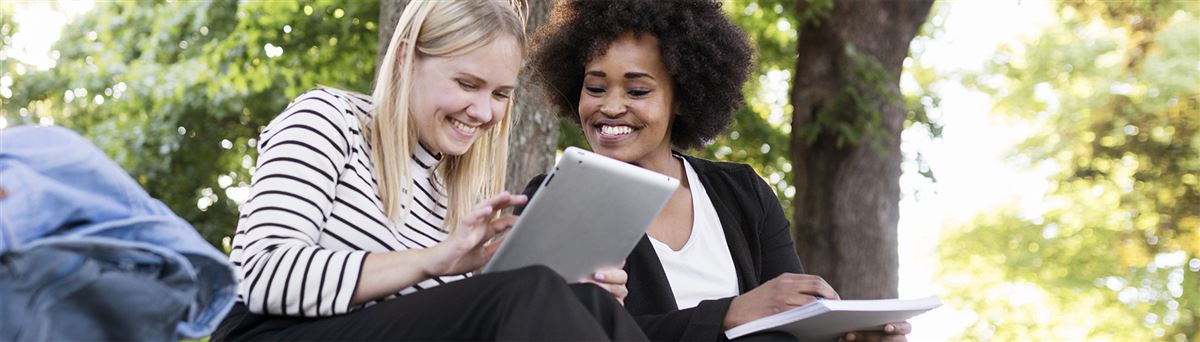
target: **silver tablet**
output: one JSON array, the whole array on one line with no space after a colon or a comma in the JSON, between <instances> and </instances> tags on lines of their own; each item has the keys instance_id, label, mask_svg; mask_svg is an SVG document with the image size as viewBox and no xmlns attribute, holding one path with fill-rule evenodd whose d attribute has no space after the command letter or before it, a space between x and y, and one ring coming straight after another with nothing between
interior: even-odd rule
<instances>
[{"instance_id":1,"label":"silver tablet","mask_svg":"<svg viewBox=\"0 0 1200 342\"><path fill-rule=\"evenodd\" d=\"M534 265L546 265L571 282L581 279L602 267L619 266L636 245L648 227L680 184L677 179L575 147L568 147L552 172L545 178L536 194L531 199L495 255L482 269L482 273L499 272Z\"/></svg>"}]
</instances>

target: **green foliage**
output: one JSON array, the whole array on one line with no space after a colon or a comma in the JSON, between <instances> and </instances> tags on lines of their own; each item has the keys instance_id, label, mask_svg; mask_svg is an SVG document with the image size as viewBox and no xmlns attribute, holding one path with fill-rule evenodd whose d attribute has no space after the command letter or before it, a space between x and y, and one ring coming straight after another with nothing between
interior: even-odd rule
<instances>
[{"instance_id":1,"label":"green foliage","mask_svg":"<svg viewBox=\"0 0 1200 342\"><path fill-rule=\"evenodd\" d=\"M898 101L901 97L892 88L898 81L889 75L883 67L874 57L858 53L852 45L846 45L845 53L852 63L850 70L851 74L849 83L839 91L830 104L821 108L814 116L812 120L796 132L807 145L813 145L821 134L832 134L835 138L836 147L840 148L848 144L854 145L863 142L869 143L879 154L887 154L888 150L885 144L889 138L889 133L883 125L883 115L877 101L881 99L886 102Z\"/></svg>"},{"instance_id":2,"label":"green foliage","mask_svg":"<svg viewBox=\"0 0 1200 342\"><path fill-rule=\"evenodd\" d=\"M0 112L10 125L50 122L77 130L94 142L135 177L145 189L191 223L214 245L233 233L238 216L236 199L244 199L256 156L254 148L259 131L299 93L321 85L368 91L373 73L378 31L376 23L380 9L377 1L337 2L333 1L197 2L100 2L95 9L67 26L55 48L59 55L54 68L22 74L0 69L13 80L13 97L4 102Z\"/></svg>"},{"instance_id":3,"label":"green foliage","mask_svg":"<svg viewBox=\"0 0 1200 342\"><path fill-rule=\"evenodd\" d=\"M590 146L583 134L578 124L571 120L566 118L560 118L559 123L559 134L558 149L561 150L571 146L585 147L590 149Z\"/></svg>"},{"instance_id":4,"label":"green foliage","mask_svg":"<svg viewBox=\"0 0 1200 342\"><path fill-rule=\"evenodd\" d=\"M1002 50L984 73L969 77L970 84L997 97L996 110L1034 125L1037 131L1016 149L1013 158L1034 165L1049 165L1059 171L1046 198L1049 207L1045 213L1025 213L1010 209L979 217L946 235L941 243L942 275L951 304L971 308L981 316L963 337L970 339L1036 339L1187 340L1200 338L1200 139L1200 16L1196 2L1065 2L1059 10L1060 23L1050 26L1036 39ZM1045 299L1016 306L988 295L1021 285ZM1029 320L1029 312L1039 313L1047 319Z\"/></svg>"},{"instance_id":5,"label":"green foliage","mask_svg":"<svg viewBox=\"0 0 1200 342\"><path fill-rule=\"evenodd\" d=\"M724 2L725 10L730 19L744 30L757 49L757 56L755 68L747 85L743 90L747 103L735 116L733 124L726 132L696 154L714 160L729 161L750 164L773 187L788 217L792 217L793 207L791 202L796 189L790 184L792 177L792 166L789 153L789 139L792 108L789 99L789 88L791 72L795 65L795 60L798 23L794 1L774 0Z\"/></svg>"},{"instance_id":6,"label":"green foliage","mask_svg":"<svg viewBox=\"0 0 1200 342\"><path fill-rule=\"evenodd\" d=\"M799 27L816 27L820 25L822 20L826 18L828 14L833 8L835 4L835 0L810 0L805 2L807 2L807 6L800 14L797 21L801 24Z\"/></svg>"},{"instance_id":7,"label":"green foliage","mask_svg":"<svg viewBox=\"0 0 1200 342\"><path fill-rule=\"evenodd\" d=\"M215 245L222 246L221 239L232 234L237 218L237 206L251 178L257 134L295 95L320 85L363 91L370 89L378 31L378 1L343 2L286 0L261 2L100 2L95 9L67 26L55 48L58 55L54 68L39 71L5 58L0 73L13 81L2 87L12 92L0 106L0 114L8 125L51 123L69 127L90 138L136 178L150 192L190 222ZM834 6L834 0L813 1L798 18L794 0L726 1L725 6L731 18L746 31L759 50L754 76L744 90L748 104L737 115L729 131L696 153L703 157L751 164L775 189L789 217L792 209L791 163L788 153L791 107L788 101L788 86L794 64L797 30L805 23L815 24ZM564 124L561 145L586 145L576 127ZM0 36L11 35L16 27L6 18L0 26ZM868 87L858 97L870 96Z\"/></svg>"},{"instance_id":8,"label":"green foliage","mask_svg":"<svg viewBox=\"0 0 1200 342\"><path fill-rule=\"evenodd\" d=\"M940 116L941 97L934 85L946 76L938 74L933 66L923 64L921 55L932 40L941 38L945 34L944 19L949 6L936 2L931 10L931 19L923 25L920 31L910 44L909 55L904 61L901 79L911 81L912 90L902 86L901 91L908 111L903 129L922 131L933 141L942 138L944 126ZM937 181L934 172L925 157L923 149L912 151L901 151L905 153L912 153L919 174L933 183Z\"/></svg>"},{"instance_id":9,"label":"green foliage","mask_svg":"<svg viewBox=\"0 0 1200 342\"><path fill-rule=\"evenodd\" d=\"M8 54L14 42L12 37L19 29L19 25L12 19L12 4L4 3L0 3L0 104L7 103L12 95L12 79L19 69L23 71L24 66L14 61ZM10 125L4 116L0 114L0 120L4 120L0 127Z\"/></svg>"},{"instance_id":10,"label":"green foliage","mask_svg":"<svg viewBox=\"0 0 1200 342\"><path fill-rule=\"evenodd\" d=\"M779 0L756 0L754 1L736 1L724 2L724 9L731 20L745 30L758 52L756 75L765 75L766 71L777 70L791 70L795 65L797 30L800 26L796 18L796 5L794 1ZM821 0L817 2L827 2L827 0ZM757 94L747 93L748 96Z\"/></svg>"},{"instance_id":11,"label":"green foliage","mask_svg":"<svg viewBox=\"0 0 1200 342\"><path fill-rule=\"evenodd\" d=\"M869 144L880 154L888 153L886 145L890 135L882 123L883 118L879 102L890 103L900 100L900 94L893 88L899 81L890 75L877 59L872 56L859 53L853 44L847 43L844 47L844 55L849 59L850 65L846 71L847 85L840 89L829 104L813 114L813 118L795 133L805 144L810 146L816 142L818 137L825 135L834 137L836 147L841 148L847 145ZM819 27L836 4L831 0L810 0L797 17L798 30ZM929 123L927 117L917 117ZM913 114L925 114L923 110Z\"/></svg>"},{"instance_id":12,"label":"green foliage","mask_svg":"<svg viewBox=\"0 0 1200 342\"><path fill-rule=\"evenodd\" d=\"M1016 208L1008 207L977 217L969 223L944 235L938 254L943 263L938 282L950 292L943 297L949 306L973 311L980 317L966 330L962 339L1011 341L1028 340L1063 340L1072 341L1095 340L1130 341L1148 340L1150 336L1141 326L1141 320L1130 317L1130 310L1144 310L1147 306L1132 302L1127 306L1117 304L1117 293L1109 289L1109 277L1118 256L1110 250L1095 247L1112 239L1113 231L1089 229L1094 225L1109 224L1118 215L1102 216L1088 215L1103 209L1106 203L1076 202L1077 206L1046 214L1038 221L1024 218ZM1117 280L1112 280L1114 286L1127 284ZM1081 216L1077 210L1093 210Z\"/></svg>"}]
</instances>

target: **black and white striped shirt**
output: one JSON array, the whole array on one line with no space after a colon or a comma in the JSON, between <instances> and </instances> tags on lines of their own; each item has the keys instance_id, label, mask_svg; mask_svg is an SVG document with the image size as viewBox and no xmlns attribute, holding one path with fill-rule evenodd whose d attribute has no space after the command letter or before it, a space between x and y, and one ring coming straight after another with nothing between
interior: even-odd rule
<instances>
[{"instance_id":1,"label":"black and white striped shirt","mask_svg":"<svg viewBox=\"0 0 1200 342\"><path fill-rule=\"evenodd\" d=\"M263 130L258 147L259 153L248 200L243 204L230 258L241 277L237 296L253 313L313 317L343 314L360 307L350 305L366 253L426 248L444 240L448 234L442 229L448 203L439 177L431 177L440 159L418 145L410 163L413 197L411 213L398 225L387 219L379 196L370 146L360 123L371 121L373 106L370 99L331 89L316 89L301 95ZM427 279L383 300L469 277L465 274Z\"/></svg>"}]
</instances>

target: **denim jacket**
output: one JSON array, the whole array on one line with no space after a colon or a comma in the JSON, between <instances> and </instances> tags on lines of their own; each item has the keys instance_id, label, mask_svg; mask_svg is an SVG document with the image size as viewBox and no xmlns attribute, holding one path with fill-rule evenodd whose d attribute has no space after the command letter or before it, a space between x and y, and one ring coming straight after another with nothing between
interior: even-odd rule
<instances>
[{"instance_id":1,"label":"denim jacket","mask_svg":"<svg viewBox=\"0 0 1200 342\"><path fill-rule=\"evenodd\" d=\"M225 255L210 245L187 223L159 201L152 198L119 167L80 135L62 127L13 127L0 132L0 187L5 194L0 200L0 317L0 340L119 339L155 340L202 337L210 333L233 305L236 287L234 274Z\"/></svg>"}]
</instances>

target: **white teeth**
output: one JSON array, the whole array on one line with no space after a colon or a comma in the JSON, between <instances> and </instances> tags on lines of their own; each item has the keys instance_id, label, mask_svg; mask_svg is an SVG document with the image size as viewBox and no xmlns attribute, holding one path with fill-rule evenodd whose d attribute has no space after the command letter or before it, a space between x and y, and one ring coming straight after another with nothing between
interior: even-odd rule
<instances>
[{"instance_id":1,"label":"white teeth","mask_svg":"<svg viewBox=\"0 0 1200 342\"><path fill-rule=\"evenodd\" d=\"M458 120L452 119L450 120L456 128L467 134L472 135L478 130L478 127L470 126Z\"/></svg>"},{"instance_id":2,"label":"white teeth","mask_svg":"<svg viewBox=\"0 0 1200 342\"><path fill-rule=\"evenodd\" d=\"M601 125L601 133L605 135L611 135L609 136L619 135L623 135L631 133L633 129L627 126L617 126Z\"/></svg>"}]
</instances>

